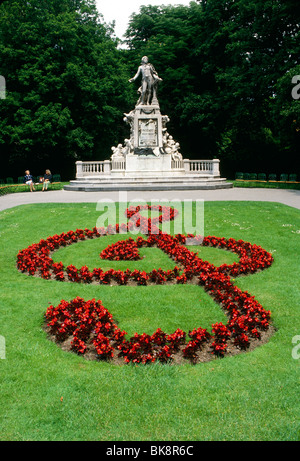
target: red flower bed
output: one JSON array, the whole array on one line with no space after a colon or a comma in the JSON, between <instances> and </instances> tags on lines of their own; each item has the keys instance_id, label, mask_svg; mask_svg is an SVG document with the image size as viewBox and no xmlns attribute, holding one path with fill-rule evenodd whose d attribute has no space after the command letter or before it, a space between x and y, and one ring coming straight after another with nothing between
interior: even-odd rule
<instances>
[{"instance_id":1,"label":"red flower bed","mask_svg":"<svg viewBox=\"0 0 300 461\"><path fill-rule=\"evenodd\" d=\"M129 207L126 211L126 215L129 220L129 229L135 226L140 228L140 232L146 234L157 234L161 233L160 229L158 228L157 224L167 221L171 221L175 219L178 214L178 210L171 207L156 205L148 206L150 205L143 205L141 206L133 206ZM161 213L158 217L152 217L148 218L141 215L139 211L153 211Z\"/></svg>"},{"instance_id":2,"label":"red flower bed","mask_svg":"<svg viewBox=\"0 0 300 461\"><path fill-rule=\"evenodd\" d=\"M120 261L118 260L137 260L141 259L138 251L138 247L135 241L131 237L127 240L123 240L109 246L101 252L100 256L104 259Z\"/></svg>"},{"instance_id":3,"label":"red flower bed","mask_svg":"<svg viewBox=\"0 0 300 461\"><path fill-rule=\"evenodd\" d=\"M212 334L201 328L196 328L188 333L190 340L186 341L186 333L179 329L170 336L159 329L152 335L136 334L130 339L125 339L126 333L118 329L109 312L102 305L101 301L85 301L78 297L69 303L62 301L59 306L48 308L46 316L50 333L60 342L72 336L71 349L83 355L93 347L98 357L104 358L123 357L126 362L145 363L157 360L164 362L172 359L180 353L183 357L195 361L200 351L209 344L211 353L218 356L224 356L228 349L229 343L240 350L248 348L252 340L260 340L263 332L269 329L270 314L256 301L254 297L234 286L230 278L262 270L270 266L273 261L272 255L260 247L241 240L227 239L213 236L201 237L193 236L196 242L205 246L217 247L234 252L239 256L239 262L230 265L224 264L219 267L201 259L198 254L185 247L186 236L181 234L173 236L161 232L157 224L176 217L178 211L171 208L159 206L155 207L142 206L127 208L128 223L105 228L79 229L44 239L19 252L17 256L17 266L20 271L47 279L80 283L121 284L134 283L139 285L173 283L183 284L194 283L201 285L224 310L228 317L228 324L217 323L212 326ZM154 269L148 273L138 270L131 271L111 270L106 271L96 267L92 271L86 266L77 269L73 264L65 267L62 262L54 263L50 254L59 248L79 241L117 233L133 227L140 227L141 232L150 234L146 237L130 238L109 246L100 253L102 258L114 260L140 260L139 250L142 246L159 248L178 264L171 270ZM161 213L159 217L149 218L141 216L140 211L152 209Z\"/></svg>"}]
</instances>

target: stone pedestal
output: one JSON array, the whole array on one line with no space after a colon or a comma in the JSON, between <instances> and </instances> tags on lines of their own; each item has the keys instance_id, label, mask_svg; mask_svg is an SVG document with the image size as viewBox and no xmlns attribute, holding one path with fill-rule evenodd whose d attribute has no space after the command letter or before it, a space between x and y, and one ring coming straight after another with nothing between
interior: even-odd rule
<instances>
[{"instance_id":1,"label":"stone pedestal","mask_svg":"<svg viewBox=\"0 0 300 461\"><path fill-rule=\"evenodd\" d=\"M166 125L169 120L167 116L161 114L159 105L157 103L147 105L139 104L129 114L125 114L124 121L130 125L130 139L125 140L125 145L121 150L119 146L118 155L123 155L126 159L126 170L133 171L133 164L138 172L147 170L152 171L171 170L171 164L172 160L182 160L182 156L179 152L179 144L174 141L172 137L168 134ZM161 158L160 160L146 161L141 159L145 157ZM137 158L134 161L132 158L133 156ZM113 148L114 152L118 148Z\"/></svg>"},{"instance_id":2,"label":"stone pedestal","mask_svg":"<svg viewBox=\"0 0 300 461\"><path fill-rule=\"evenodd\" d=\"M140 105L135 108L133 120L133 135L134 155L154 155L159 156L160 152L159 149L163 149L163 125L162 121L163 119L158 105L152 105L148 106L144 105Z\"/></svg>"},{"instance_id":3,"label":"stone pedestal","mask_svg":"<svg viewBox=\"0 0 300 461\"><path fill-rule=\"evenodd\" d=\"M142 176L145 178L156 177L170 177L177 176L183 173L183 169L176 169L172 168L172 161L170 155L163 155L158 157L151 155L134 155L132 156L127 156L126 160L126 164L125 177L132 178L138 178Z\"/></svg>"}]
</instances>

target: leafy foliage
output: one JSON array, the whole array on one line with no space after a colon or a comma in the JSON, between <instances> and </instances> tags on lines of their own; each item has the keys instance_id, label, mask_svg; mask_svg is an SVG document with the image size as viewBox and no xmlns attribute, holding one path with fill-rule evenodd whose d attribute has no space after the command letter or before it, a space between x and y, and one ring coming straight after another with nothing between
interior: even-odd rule
<instances>
[{"instance_id":1,"label":"leafy foliage","mask_svg":"<svg viewBox=\"0 0 300 461\"><path fill-rule=\"evenodd\" d=\"M291 99L291 79L297 69L290 70L299 63L299 17L296 1L268 0L207 0L196 3L192 1L188 7L180 6L142 7L139 14L132 15L127 34L127 38L134 65L138 55L147 54L155 64L163 80L159 96L161 105L171 118L172 129L182 146L185 157L218 157L224 160L221 164L229 174L254 164L257 172L262 171L272 162L273 169L280 168L282 153L288 153L292 162L296 155L300 134L294 127L299 125L298 110L299 102ZM293 117L287 117L282 112L283 96L285 107L293 106Z\"/></svg>"},{"instance_id":2,"label":"leafy foliage","mask_svg":"<svg viewBox=\"0 0 300 461\"><path fill-rule=\"evenodd\" d=\"M5 76L7 84L6 99L0 99L0 146L4 176L20 176L27 167L36 175L46 168L57 170L68 179L74 177L75 160L108 159L112 147L128 136L128 128L122 121L123 113L131 110L137 99L137 85L128 85L128 79L134 75L143 55L147 55L162 79L158 94L162 112L171 118L167 129L181 145L181 151L186 158L221 158L222 174L233 177L235 171L253 170L266 173L282 173L282 155L290 166L290 173L296 173L294 164L299 151L300 137L299 100L291 97L293 76L300 74L299 10L297 0L212 0L192 1L189 6L153 5L143 6L131 16L126 36L127 49L119 48L112 26L104 24L102 16L97 12L94 0L11 0L0 3L0 75Z\"/></svg>"},{"instance_id":3,"label":"leafy foliage","mask_svg":"<svg viewBox=\"0 0 300 461\"><path fill-rule=\"evenodd\" d=\"M127 77L126 70L120 61L117 49L117 42L110 38L110 28L104 24L96 9L94 0L57 0L45 1L31 0L30 2L20 1L4 2L0 9L0 73L6 77L7 85L7 98L1 102L0 142L5 168L11 171L13 165L17 166L19 176L26 167L39 173L46 168L56 169L58 172L73 175L70 171L76 159L100 159L120 134L116 128L116 123L122 116L122 109L126 108L126 93L123 84Z\"/></svg>"}]
</instances>

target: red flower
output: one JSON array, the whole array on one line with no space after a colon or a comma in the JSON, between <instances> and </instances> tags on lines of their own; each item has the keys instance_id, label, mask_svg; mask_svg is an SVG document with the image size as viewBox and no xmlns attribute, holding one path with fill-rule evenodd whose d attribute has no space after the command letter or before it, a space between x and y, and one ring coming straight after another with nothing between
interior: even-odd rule
<instances>
[{"instance_id":1,"label":"red flower","mask_svg":"<svg viewBox=\"0 0 300 461\"><path fill-rule=\"evenodd\" d=\"M273 257L260 246L239 240L213 236L192 236L200 244L229 250L238 255L239 261L230 265L224 264L217 267L201 258L185 246L187 236L180 234L173 236L163 233L158 226L162 222L175 219L178 211L170 207L145 205L128 208L126 212L130 222L105 228L81 229L51 236L20 251L17 256L17 268L22 272L39 276L45 279L53 278L60 281L108 284L112 282L122 285L132 281L139 285L171 283L184 284L190 282L200 284L224 310L228 316L227 326L220 323L212 324L212 335L200 327L189 332L190 341L186 344L186 333L179 329L169 336L158 328L153 335L136 334L128 340L125 339L126 332L120 331L113 321L111 314L103 307L101 301L86 301L77 297L69 303L62 301L56 308L51 305L46 314L49 330L59 342L73 336L71 344L72 349L81 354L85 353L90 344L93 344L98 355L107 358L112 357L116 349L126 362L146 363L158 360L165 361L169 360L181 349L184 357L194 359L205 342L209 343L213 353L222 356L226 353L228 341L240 348L245 348L249 346L251 338L261 339L261 331L268 329L270 325L270 312L263 309L254 297L234 286L230 278L268 268L273 263ZM79 241L127 231L138 226L141 233L148 234L145 238L121 240L101 251L101 258L117 260L140 260L139 248L157 246L177 263L173 270L154 269L148 273L139 270L125 271L111 269L106 271L98 267L90 271L86 265L78 269L72 264L65 268L62 262L56 263L51 259L51 253L59 248ZM160 213L157 217L143 217L142 212L152 213L152 211Z\"/></svg>"}]
</instances>

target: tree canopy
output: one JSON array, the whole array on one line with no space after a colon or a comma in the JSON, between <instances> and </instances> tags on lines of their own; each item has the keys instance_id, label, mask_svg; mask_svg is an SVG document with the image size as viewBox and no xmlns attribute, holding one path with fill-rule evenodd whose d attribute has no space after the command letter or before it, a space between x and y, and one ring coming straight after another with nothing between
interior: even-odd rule
<instances>
[{"instance_id":1,"label":"tree canopy","mask_svg":"<svg viewBox=\"0 0 300 461\"><path fill-rule=\"evenodd\" d=\"M75 160L108 159L111 153L111 146L123 141L129 128L123 123L123 113L131 110L136 101L136 86L128 84L128 79L134 75L143 55L147 55L162 79L158 95L162 112L170 117L168 130L180 144L183 155L188 158L220 158L222 173L232 178L235 171L282 172L282 157L290 171L294 173L300 145L300 100L292 97L293 78L300 74L300 45L299 36L300 22L298 0L205 0L191 2L189 6L176 5L142 6L139 11L131 16L126 35L127 49L119 48L112 26L106 25L96 9L95 0L10 0L0 4L0 75L5 76L7 85L6 99L0 99L0 146L3 171L0 175L22 173L24 169L58 169L70 180L74 175Z\"/></svg>"},{"instance_id":2,"label":"tree canopy","mask_svg":"<svg viewBox=\"0 0 300 461\"><path fill-rule=\"evenodd\" d=\"M128 93L124 84L128 77L117 50L117 42L111 38L111 29L103 23L96 9L94 0L13 0L0 5L0 73L6 77L7 97L0 102L0 145L3 170L15 175L18 170L20 176L26 167L42 174L47 167L62 174L73 176L75 160L97 159L107 156L111 145L117 141L122 132L120 121L123 112L127 107Z\"/></svg>"},{"instance_id":3,"label":"tree canopy","mask_svg":"<svg viewBox=\"0 0 300 461\"><path fill-rule=\"evenodd\" d=\"M204 0L197 3L192 1L189 6L146 6L141 8L139 14L133 14L127 32L128 53L133 61L145 53L152 60L163 79L159 94L161 105L171 118L172 127L184 149L186 157L208 158L215 157L221 158L223 170L232 177L233 171L246 170L263 171L267 168L275 171L281 168L282 154L288 152L291 162L295 162L299 148L299 103L291 98L291 80L300 62L300 43L299 38L300 18L297 0Z\"/></svg>"}]
</instances>

